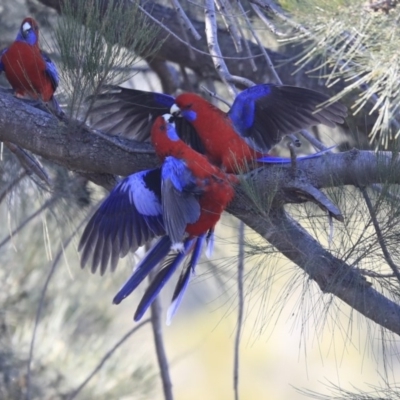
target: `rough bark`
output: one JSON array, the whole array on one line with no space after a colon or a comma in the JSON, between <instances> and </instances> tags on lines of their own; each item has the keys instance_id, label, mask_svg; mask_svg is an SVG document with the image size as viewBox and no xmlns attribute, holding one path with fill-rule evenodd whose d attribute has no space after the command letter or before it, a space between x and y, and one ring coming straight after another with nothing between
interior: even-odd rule
<instances>
[{"instance_id":1,"label":"rough bark","mask_svg":"<svg viewBox=\"0 0 400 400\"><path fill-rule=\"evenodd\" d=\"M392 160L390 153L375 154L371 152L350 151L345 153L327 155L322 158L299 162L296 172L289 166L274 166L262 168L245 175L244 179L260 192L273 188L276 192L274 206L269 210L257 210L241 188L237 188L237 195L228 211L242 220L302 269L318 284L323 292L333 294L367 317L395 333L400 334L400 307L386 298L369 285L358 271L332 255L294 221L286 215L282 208L284 203L302 201L291 193L293 187L299 186L306 181L318 188L347 184L362 185L384 182L400 183L400 166L398 160ZM62 121L4 92L0 92L0 140L16 144L68 169L92 176L98 176L114 174L126 175L145 168L154 167L158 163L149 145L113 137L108 140L90 130L66 119ZM110 140L122 145L112 144ZM393 173L398 168L399 173Z\"/></svg>"}]
</instances>

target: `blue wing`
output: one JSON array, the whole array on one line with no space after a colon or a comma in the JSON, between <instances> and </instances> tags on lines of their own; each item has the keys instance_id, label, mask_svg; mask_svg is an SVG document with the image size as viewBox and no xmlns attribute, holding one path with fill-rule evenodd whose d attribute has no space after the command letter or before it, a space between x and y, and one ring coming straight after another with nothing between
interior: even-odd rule
<instances>
[{"instance_id":1,"label":"blue wing","mask_svg":"<svg viewBox=\"0 0 400 400\"><path fill-rule=\"evenodd\" d=\"M92 124L94 127L108 133L116 135L122 135L140 141L144 141L149 139L152 125L157 117L170 112L170 108L174 104L175 100L172 96L160 93L143 91L115 86L108 86L103 93L95 97L89 97L89 99L94 100L95 104L91 112ZM196 132L190 123L183 118L177 118L175 122L177 131L180 138L198 152L204 154L205 150Z\"/></svg>"},{"instance_id":2,"label":"blue wing","mask_svg":"<svg viewBox=\"0 0 400 400\"><path fill-rule=\"evenodd\" d=\"M136 321L140 320L143 315L159 293L172 276L176 270L184 260L190 251L193 244L194 239L186 239L184 245L183 251L177 253L172 256L172 259L169 259L161 270L157 274L149 285L144 294L138 306L134 316L134 320Z\"/></svg>"},{"instance_id":3,"label":"blue wing","mask_svg":"<svg viewBox=\"0 0 400 400\"><path fill-rule=\"evenodd\" d=\"M152 238L165 234L162 214L161 195L161 172L158 168L133 174L121 181L104 201L89 221L82 235L79 245L78 250L82 251L81 260L81 266L84 267L91 257L91 268L94 273L100 265L100 273L103 275L110 263L112 271L116 268L119 258L123 257L130 251L134 251Z\"/></svg>"},{"instance_id":4,"label":"blue wing","mask_svg":"<svg viewBox=\"0 0 400 400\"><path fill-rule=\"evenodd\" d=\"M187 167L184 161L171 157L167 157L164 162L161 175L162 185L162 201L165 229L171 240L174 245L182 242L185 232L187 224L196 222L199 219L201 210L198 197L202 194L202 190L197 187L196 178Z\"/></svg>"},{"instance_id":5,"label":"blue wing","mask_svg":"<svg viewBox=\"0 0 400 400\"><path fill-rule=\"evenodd\" d=\"M207 233L197 238L193 239L186 238L184 242L182 251L173 254L167 259L172 243L168 236L164 236L150 249L131 276L115 296L113 300L113 304L118 304L131 294L156 266L160 263L165 260L163 267L156 275L146 290L138 306L133 319L137 321L141 319L143 315L165 285L170 279L181 264L189 255L192 252L189 262L178 281L173 296L171 305L168 312L167 323L169 324L173 316L176 312L182 300L189 283L190 277L194 274L195 268L200 258Z\"/></svg>"},{"instance_id":6,"label":"blue wing","mask_svg":"<svg viewBox=\"0 0 400 400\"><path fill-rule=\"evenodd\" d=\"M4 48L6 49L1 50L0 55L0 73L5 72L5 68L3 63L2 61L2 57L6 52L8 49L9 48Z\"/></svg>"},{"instance_id":7,"label":"blue wing","mask_svg":"<svg viewBox=\"0 0 400 400\"><path fill-rule=\"evenodd\" d=\"M149 251L142 260L137 267L134 272L128 280L119 291L114 298L113 301L114 304L118 304L133 292L139 285L147 276L152 269L165 259L170 251L171 246L171 242L168 236L163 236Z\"/></svg>"},{"instance_id":8,"label":"blue wing","mask_svg":"<svg viewBox=\"0 0 400 400\"><path fill-rule=\"evenodd\" d=\"M42 56L46 64L46 73L50 80L52 84L54 91L56 90L59 84L59 75L56 66L52 61L49 56L49 55L42 51L41 52Z\"/></svg>"},{"instance_id":9,"label":"blue wing","mask_svg":"<svg viewBox=\"0 0 400 400\"><path fill-rule=\"evenodd\" d=\"M177 311L182 301L184 295L188 286L191 277L195 272L195 268L201 256L202 251L204 244L207 240L209 233L199 236L201 237L196 238L191 258L185 269L183 270L181 275L177 283L175 288L170 306L167 313L167 325L170 325L173 317Z\"/></svg>"},{"instance_id":10,"label":"blue wing","mask_svg":"<svg viewBox=\"0 0 400 400\"><path fill-rule=\"evenodd\" d=\"M237 96L228 114L238 134L247 139L250 145L262 152L267 152L286 135L290 134L317 124L324 124L331 127L343 122L347 114L347 108L338 102L319 108L317 107L329 99L327 95L305 88L290 86L270 84L262 84L254 86L243 91Z\"/></svg>"}]
</instances>

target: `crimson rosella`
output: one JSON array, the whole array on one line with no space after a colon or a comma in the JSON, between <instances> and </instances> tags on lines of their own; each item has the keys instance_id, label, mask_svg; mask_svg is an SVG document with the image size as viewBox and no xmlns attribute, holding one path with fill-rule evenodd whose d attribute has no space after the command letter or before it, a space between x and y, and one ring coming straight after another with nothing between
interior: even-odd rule
<instances>
[{"instance_id":1,"label":"crimson rosella","mask_svg":"<svg viewBox=\"0 0 400 400\"><path fill-rule=\"evenodd\" d=\"M7 79L14 90L17 97L28 97L46 102L51 104L57 112L62 112L54 96L54 94L59 82L59 77L56 67L47 54L40 50L39 43L39 26L33 18L29 17L23 20L21 24L20 29L14 42L0 53L0 73L4 72Z\"/></svg>"},{"instance_id":2,"label":"crimson rosella","mask_svg":"<svg viewBox=\"0 0 400 400\"><path fill-rule=\"evenodd\" d=\"M222 111L195 93L183 93L175 98L168 95L118 87L114 87L97 98L97 105L93 110L95 126L109 133L122 134L140 140L148 139L153 121L160 115L168 111L184 118L177 118L176 123L179 136L194 149L206 155L210 162L230 173L240 171L247 164L258 162L279 162L288 160L269 156L267 152L285 136L313 125L322 124L332 127L344 121L347 108L338 102L320 108L316 107L329 99L326 95L306 88L272 84L260 84L244 90L236 98L228 113Z\"/></svg>"},{"instance_id":3,"label":"crimson rosella","mask_svg":"<svg viewBox=\"0 0 400 400\"><path fill-rule=\"evenodd\" d=\"M233 175L226 174L208 162L207 158L192 149L179 139L173 123L170 123L170 116L157 117L152 129L151 136L154 147L164 149L158 152L163 163L162 167L133 174L121 181L113 190L93 216L85 228L78 248L82 253L81 263L83 267L91 257L93 273L99 266L102 274L109 265L114 270L119 259L153 238L161 236L157 243L153 246L115 297L113 302L118 304L134 290L159 263L164 262L163 267L158 273L146 291L133 318L139 320L163 287L183 261L191 254L190 259L179 280L173 296L173 300L168 315L169 320L176 311L202 252L205 242L212 243L213 230L221 215L234 196L233 185L237 183L237 178ZM179 251L168 258L171 249Z\"/></svg>"}]
</instances>

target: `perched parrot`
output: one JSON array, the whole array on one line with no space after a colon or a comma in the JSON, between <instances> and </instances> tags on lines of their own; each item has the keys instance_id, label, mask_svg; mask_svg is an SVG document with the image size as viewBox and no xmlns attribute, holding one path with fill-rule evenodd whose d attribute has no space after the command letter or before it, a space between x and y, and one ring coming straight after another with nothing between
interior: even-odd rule
<instances>
[{"instance_id":1,"label":"perched parrot","mask_svg":"<svg viewBox=\"0 0 400 400\"><path fill-rule=\"evenodd\" d=\"M168 95L118 87L115 87L97 97L97 105L93 108L94 126L111 134L121 134L139 140L144 140L149 137L152 124L156 117L169 111L176 116L184 117L176 120L177 132L182 140L199 152L206 155L211 162L228 173L241 171L246 165L258 162L280 162L281 158L271 157L267 154L273 146L280 142L284 136L314 125L323 124L332 127L344 121L347 108L338 102L320 108L316 107L329 99L326 95L306 88L272 84L260 84L244 90L236 98L228 114L222 111L195 93L183 93L175 98Z\"/></svg>"},{"instance_id":2,"label":"perched parrot","mask_svg":"<svg viewBox=\"0 0 400 400\"><path fill-rule=\"evenodd\" d=\"M17 36L14 42L0 53L0 73L4 72L7 79L15 91L16 97L28 97L40 100L50 104L57 112L62 113L61 109L56 100L54 94L59 82L59 77L56 67L47 54L40 50L39 43L39 26L33 18L29 17L23 20Z\"/></svg>"},{"instance_id":3,"label":"perched parrot","mask_svg":"<svg viewBox=\"0 0 400 400\"><path fill-rule=\"evenodd\" d=\"M162 147L163 151L158 152L163 163L162 167L133 174L118 183L87 224L80 241L78 250L82 251L81 262L82 268L91 258L92 272L96 271L99 265L102 275L109 264L115 269L119 258L124 256L130 251L135 251L152 238L162 236L140 263L132 275L114 298L114 303L118 304L140 284L154 267L163 261L163 267L147 289L134 316L134 320L139 320L168 280L184 260L191 254L190 259L178 282L168 316L169 321L175 312L180 302L206 242L212 243L213 230L221 215L234 196L234 186L238 181L234 175L226 174L208 162L206 157L198 153L179 139L169 115L157 117L152 129L151 139L156 149ZM179 250L168 257L170 250Z\"/></svg>"}]
</instances>

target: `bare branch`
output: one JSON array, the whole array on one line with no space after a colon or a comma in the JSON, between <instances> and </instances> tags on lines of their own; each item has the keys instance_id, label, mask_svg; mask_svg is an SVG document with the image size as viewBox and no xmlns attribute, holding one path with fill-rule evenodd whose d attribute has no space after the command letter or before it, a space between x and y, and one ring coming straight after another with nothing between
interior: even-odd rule
<instances>
[{"instance_id":1,"label":"bare branch","mask_svg":"<svg viewBox=\"0 0 400 400\"><path fill-rule=\"evenodd\" d=\"M197 31L188 17L182 8L178 0L170 0L176 12L177 12L183 26L185 28L191 33L195 40L200 40L201 36Z\"/></svg>"},{"instance_id":2,"label":"bare branch","mask_svg":"<svg viewBox=\"0 0 400 400\"><path fill-rule=\"evenodd\" d=\"M162 309L159 297L157 296L154 300L151 305L151 323L152 327L156 353L163 387L163 391L165 400L173 400L172 383L170 376L169 369L169 365L166 353L163 339L162 328L163 324L162 317ZM149 282L154 278L155 273L149 273Z\"/></svg>"},{"instance_id":3,"label":"bare branch","mask_svg":"<svg viewBox=\"0 0 400 400\"><path fill-rule=\"evenodd\" d=\"M205 28L209 52L212 57L213 62L215 68L219 75L221 79L227 86L230 90L233 95L237 94L236 88L231 84L232 80L231 75L223 58L218 42L217 23L214 5L214 0L204 0L205 8Z\"/></svg>"},{"instance_id":4,"label":"bare branch","mask_svg":"<svg viewBox=\"0 0 400 400\"><path fill-rule=\"evenodd\" d=\"M238 53L242 51L241 39L239 34L239 30L235 20L232 14L232 10L230 6L229 1L228 3L224 0L215 0L215 3L219 12L220 17L221 16L228 31L231 34L236 50Z\"/></svg>"}]
</instances>

